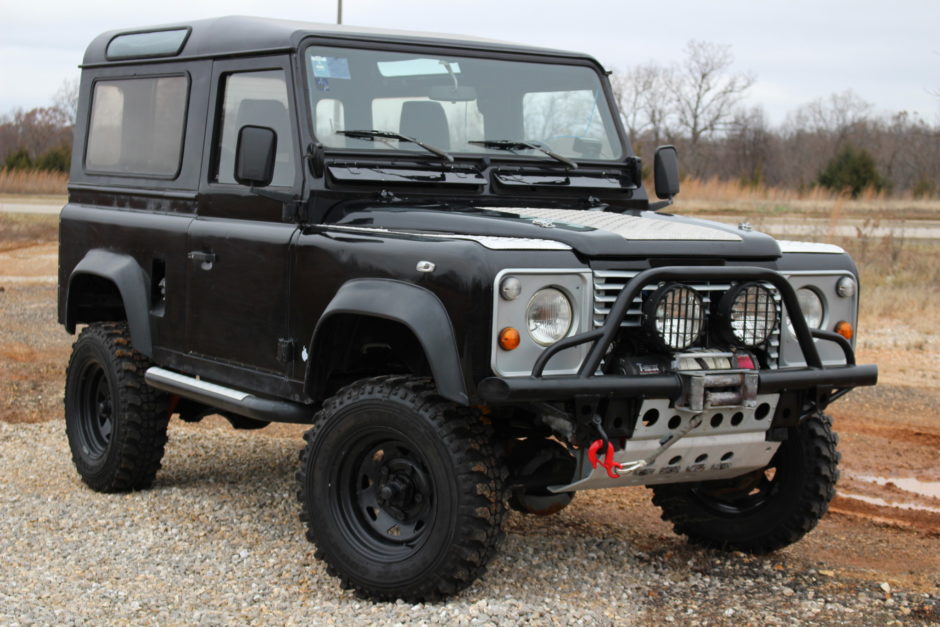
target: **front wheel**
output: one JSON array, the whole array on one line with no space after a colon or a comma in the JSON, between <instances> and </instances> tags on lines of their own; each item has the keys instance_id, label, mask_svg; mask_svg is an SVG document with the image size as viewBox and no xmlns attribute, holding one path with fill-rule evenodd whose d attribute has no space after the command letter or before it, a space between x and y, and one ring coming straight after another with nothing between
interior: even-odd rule
<instances>
[{"instance_id":1,"label":"front wheel","mask_svg":"<svg viewBox=\"0 0 940 627\"><path fill-rule=\"evenodd\" d=\"M830 416L820 415L805 420L800 426L788 430L788 439L781 444L768 467L736 478L698 483L673 484L653 487L653 502L662 509L662 519L672 522L675 532L686 536L693 542L712 547L760 554L773 551L796 542L816 526L834 495L838 475L837 435L832 431Z\"/></svg>"},{"instance_id":2,"label":"front wheel","mask_svg":"<svg viewBox=\"0 0 940 627\"><path fill-rule=\"evenodd\" d=\"M84 482L98 492L118 492L149 488L160 466L167 437L168 412L167 395L149 387L144 380L144 373L150 362L132 348L127 326L122 322L93 323L84 329L74 344L66 376L65 401L66 430L74 464Z\"/></svg>"},{"instance_id":3,"label":"front wheel","mask_svg":"<svg viewBox=\"0 0 940 627\"><path fill-rule=\"evenodd\" d=\"M495 455L489 430L476 413L439 398L428 381L403 377L380 377L352 383L328 401L317 415L314 428L304 436L309 441L301 455L300 482L301 519L307 523L307 537L319 547L316 554L345 587L353 587L363 596L377 600L402 598L410 602L434 600L463 590L481 575L496 549L506 514L504 487L507 473Z\"/></svg>"}]
</instances>

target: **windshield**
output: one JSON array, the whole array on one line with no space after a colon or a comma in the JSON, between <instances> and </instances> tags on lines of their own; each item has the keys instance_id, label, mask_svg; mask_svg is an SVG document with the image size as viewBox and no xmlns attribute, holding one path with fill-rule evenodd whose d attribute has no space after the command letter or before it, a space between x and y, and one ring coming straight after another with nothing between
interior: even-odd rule
<instances>
[{"instance_id":1,"label":"windshield","mask_svg":"<svg viewBox=\"0 0 940 627\"><path fill-rule=\"evenodd\" d=\"M307 49L306 60L315 137L327 147L363 150L398 150L428 154L427 146L449 153L514 154L550 161L588 159L613 160L624 157L598 73L588 66L551 64L334 47L314 46ZM404 138L418 139L419 144Z\"/></svg>"}]
</instances>

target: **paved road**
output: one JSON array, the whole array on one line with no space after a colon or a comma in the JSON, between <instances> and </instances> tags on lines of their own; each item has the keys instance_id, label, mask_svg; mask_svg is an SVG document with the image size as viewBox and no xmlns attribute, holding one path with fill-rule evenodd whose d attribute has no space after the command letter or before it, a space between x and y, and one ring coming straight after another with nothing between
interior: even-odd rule
<instances>
[{"instance_id":1,"label":"paved road","mask_svg":"<svg viewBox=\"0 0 940 627\"><path fill-rule=\"evenodd\" d=\"M58 214L62 208L62 204L25 203L21 202L8 202L0 200L0 212L24 213L35 214Z\"/></svg>"},{"instance_id":2,"label":"paved road","mask_svg":"<svg viewBox=\"0 0 940 627\"><path fill-rule=\"evenodd\" d=\"M797 221L792 218L777 218L775 219L765 219L754 225L755 230L767 232L778 236L798 238L813 241L824 241L832 237L885 237L892 234L895 238L940 240L940 220L884 220L874 224L859 220L842 220L837 224L833 224L827 219L802 218ZM730 224L738 224L742 219L728 216L718 216L711 219Z\"/></svg>"}]
</instances>

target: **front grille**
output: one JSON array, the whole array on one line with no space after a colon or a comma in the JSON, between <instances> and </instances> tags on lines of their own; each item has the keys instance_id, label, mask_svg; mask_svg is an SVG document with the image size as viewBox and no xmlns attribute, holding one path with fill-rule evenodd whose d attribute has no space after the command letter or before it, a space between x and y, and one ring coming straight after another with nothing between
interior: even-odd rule
<instances>
[{"instance_id":1,"label":"front grille","mask_svg":"<svg viewBox=\"0 0 940 627\"><path fill-rule=\"evenodd\" d=\"M594 293L593 324L596 329L603 326L614 303L627 283L642 271L638 270L594 270ZM709 313L712 309L711 303L719 301L724 292L731 288L731 282L687 282L683 283L693 288L701 296L706 313L706 325L709 325ZM630 305L620 325L622 327L640 327L642 323L642 304L647 297L658 288L659 284L654 283L644 287L639 295ZM780 328L779 323L767 344L768 360L771 368L776 368L779 360ZM773 293L778 311L778 321L781 306L779 292L769 284L765 284Z\"/></svg>"}]
</instances>

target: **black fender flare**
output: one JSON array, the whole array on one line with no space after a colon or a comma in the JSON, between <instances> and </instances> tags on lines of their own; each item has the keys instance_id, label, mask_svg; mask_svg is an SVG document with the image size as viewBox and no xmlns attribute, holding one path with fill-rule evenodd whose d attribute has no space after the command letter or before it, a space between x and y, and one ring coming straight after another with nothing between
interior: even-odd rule
<instances>
[{"instance_id":1,"label":"black fender flare","mask_svg":"<svg viewBox=\"0 0 940 627\"><path fill-rule=\"evenodd\" d=\"M133 346L138 352L152 358L152 338L149 317L150 304L149 277L133 257L108 251L103 249L91 249L74 268L70 274L66 299L66 327L70 332L74 332L76 322L73 308L72 289L76 279L81 276L94 276L110 281L117 287L122 299Z\"/></svg>"},{"instance_id":2,"label":"black fender flare","mask_svg":"<svg viewBox=\"0 0 940 627\"><path fill-rule=\"evenodd\" d=\"M431 291L413 284L391 279L353 279L342 285L324 311L317 324L308 349L305 383L310 386L311 365L317 359L316 348L326 322L332 317L339 314L351 314L377 317L401 323L413 332L420 344L430 366L438 393L445 398L462 405L469 405L469 398L463 376L455 335L448 312L438 297Z\"/></svg>"}]
</instances>

